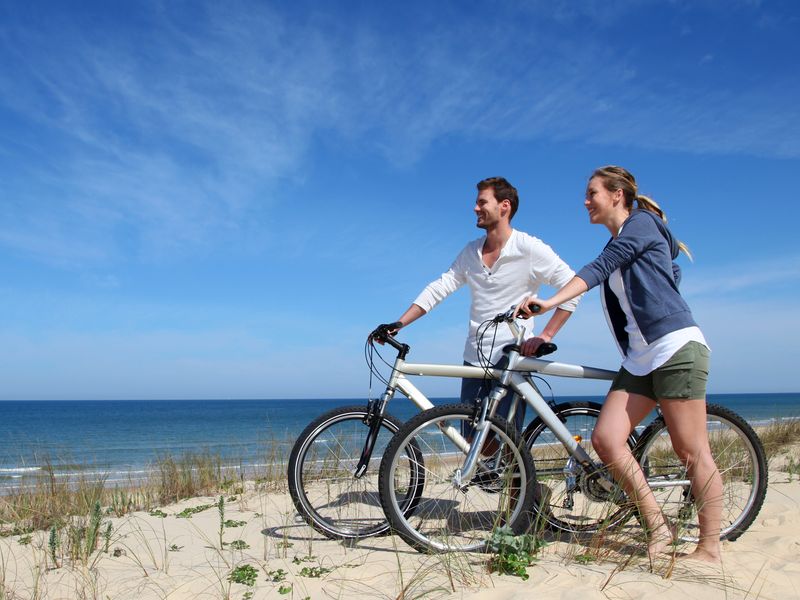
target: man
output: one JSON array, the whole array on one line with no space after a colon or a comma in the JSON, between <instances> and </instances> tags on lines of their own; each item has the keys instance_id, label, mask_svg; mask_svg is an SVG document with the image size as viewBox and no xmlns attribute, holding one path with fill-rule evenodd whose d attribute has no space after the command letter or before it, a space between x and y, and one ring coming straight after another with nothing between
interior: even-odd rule
<instances>
[{"instance_id":1,"label":"man","mask_svg":"<svg viewBox=\"0 0 800 600\"><path fill-rule=\"evenodd\" d=\"M471 365L485 364L487 359L494 363L501 358L503 346L514 341L508 327L499 326L495 335L489 336L494 346L479 348L476 336L479 325L530 295L535 295L543 283L559 289L575 275L549 246L536 238L512 228L510 222L517 210L519 201L517 191L508 181L500 176L481 180L477 185L478 194L474 210L477 217L477 227L486 231L485 236L468 243L455 260L448 271L427 286L398 320L405 327L434 308L438 303L464 285L469 285L472 299L470 313L469 332L464 349L464 363ZM576 307L578 298L559 306L539 335L524 341L523 354L532 355L542 343L550 341L564 324ZM480 379L462 379L461 402L470 403L490 392L494 382ZM498 407L497 414L507 417L513 395L508 394ZM524 417L524 403L517 411L515 418L517 428L521 429Z\"/></svg>"}]
</instances>

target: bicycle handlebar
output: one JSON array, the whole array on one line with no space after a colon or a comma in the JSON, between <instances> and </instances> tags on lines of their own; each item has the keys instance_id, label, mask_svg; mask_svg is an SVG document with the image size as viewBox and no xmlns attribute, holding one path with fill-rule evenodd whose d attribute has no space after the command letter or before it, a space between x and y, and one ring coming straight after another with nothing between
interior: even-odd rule
<instances>
[{"instance_id":1,"label":"bicycle handlebar","mask_svg":"<svg viewBox=\"0 0 800 600\"><path fill-rule=\"evenodd\" d=\"M381 324L374 329L368 336L369 341L375 341L388 344L397 350L407 352L409 348L406 344L399 342L394 336L399 329L403 327L403 323L399 321L391 323ZM515 314L516 306L512 305L507 311L497 314L491 321L497 325L506 321L516 338L519 334L519 329L515 321ZM555 352L558 347L552 343L542 343L534 356L539 357ZM538 304L532 303L528 305L534 313L539 312L541 308Z\"/></svg>"},{"instance_id":2,"label":"bicycle handlebar","mask_svg":"<svg viewBox=\"0 0 800 600\"><path fill-rule=\"evenodd\" d=\"M492 321L499 324L504 322L511 323L513 322L515 317L516 305L512 305L509 310L503 313L500 313L493 318ZM541 310L541 306L535 303L531 303L528 305L532 313L539 313Z\"/></svg>"},{"instance_id":3,"label":"bicycle handlebar","mask_svg":"<svg viewBox=\"0 0 800 600\"><path fill-rule=\"evenodd\" d=\"M395 339L394 334L403 326L402 322L398 321L392 323L382 324L377 327L369 334L368 338L370 341L374 340L380 343L386 343L388 344L397 350L400 351L406 346Z\"/></svg>"}]
</instances>

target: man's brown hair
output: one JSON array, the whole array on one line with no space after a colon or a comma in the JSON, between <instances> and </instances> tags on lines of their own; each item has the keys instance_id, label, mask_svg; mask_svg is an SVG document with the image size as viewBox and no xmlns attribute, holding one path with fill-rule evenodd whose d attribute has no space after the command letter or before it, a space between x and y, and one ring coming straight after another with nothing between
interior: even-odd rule
<instances>
[{"instance_id":1,"label":"man's brown hair","mask_svg":"<svg viewBox=\"0 0 800 600\"><path fill-rule=\"evenodd\" d=\"M509 200L511 207L511 211L509 217L509 222L517 211L519 202L517 190L503 177L490 177L478 182L477 187L478 191L482 191L491 188L497 201L499 202L505 199Z\"/></svg>"}]
</instances>

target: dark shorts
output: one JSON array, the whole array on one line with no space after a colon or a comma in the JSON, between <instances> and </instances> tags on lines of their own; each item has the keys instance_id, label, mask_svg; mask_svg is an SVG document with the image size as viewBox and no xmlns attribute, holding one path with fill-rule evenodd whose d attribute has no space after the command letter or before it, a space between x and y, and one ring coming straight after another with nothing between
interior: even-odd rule
<instances>
[{"instance_id":1,"label":"dark shorts","mask_svg":"<svg viewBox=\"0 0 800 600\"><path fill-rule=\"evenodd\" d=\"M645 396L655 401L666 399L705 399L709 367L709 351L707 347L695 341L691 341L684 345L665 363L646 376L635 376L622 367L612 382L610 390L624 390L628 392Z\"/></svg>"}]
</instances>

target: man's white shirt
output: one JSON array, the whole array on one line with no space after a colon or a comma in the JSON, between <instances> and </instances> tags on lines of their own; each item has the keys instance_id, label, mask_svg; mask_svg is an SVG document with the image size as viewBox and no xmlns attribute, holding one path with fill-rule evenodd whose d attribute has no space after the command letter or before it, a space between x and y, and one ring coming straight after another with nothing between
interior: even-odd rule
<instances>
[{"instance_id":1,"label":"man's white shirt","mask_svg":"<svg viewBox=\"0 0 800 600\"><path fill-rule=\"evenodd\" d=\"M469 329L464 351L464 360L472 364L481 364L476 337L478 327L485 321L506 310L529 295L537 295L541 285L548 285L558 290L576 274L549 246L537 238L513 229L512 234L502 249L500 255L492 268L485 267L482 260L482 250L486 237L482 237L471 242L461 251L447 272L429 284L413 302L428 312L448 296L464 285L468 285L471 292L471 304ZM509 329L504 323L497 327L497 336L488 335L481 350L493 363L499 359L503 346L514 341ZM575 298L559 306L570 312L574 311L579 299ZM528 320L528 328L532 327L532 320ZM494 339L494 350L490 348Z\"/></svg>"}]
</instances>

